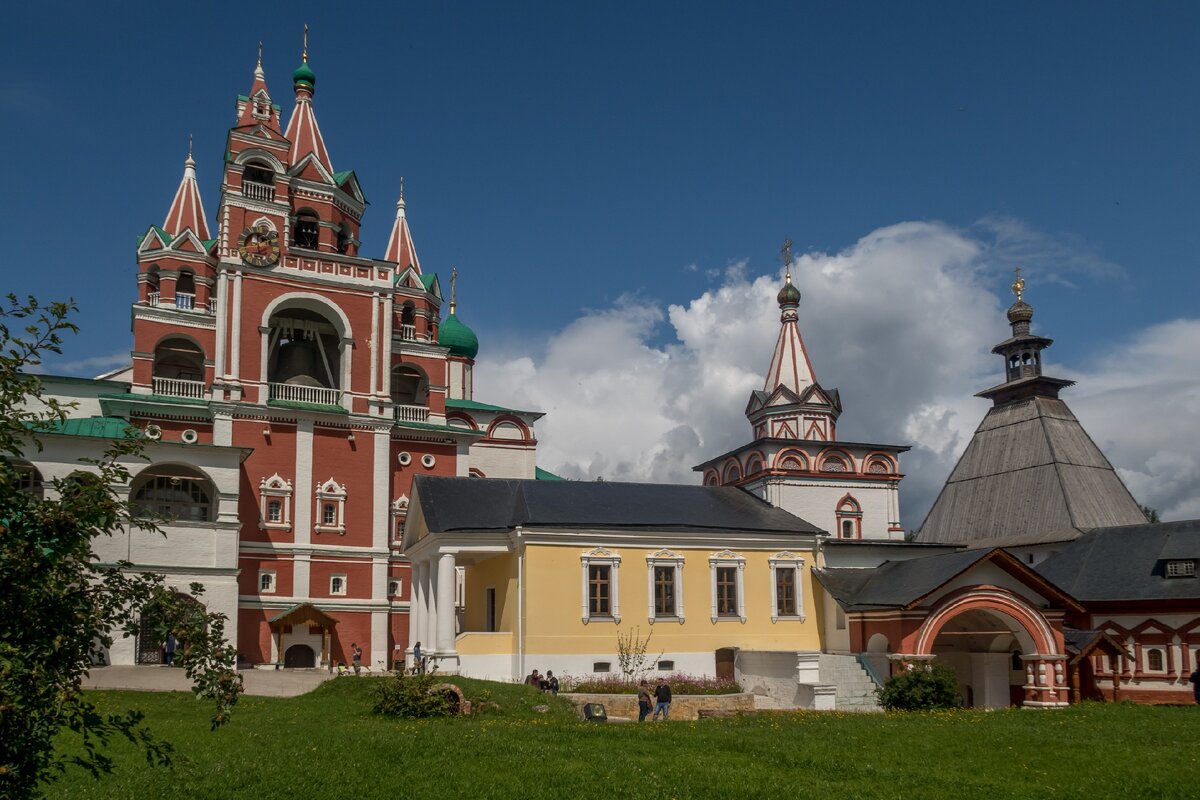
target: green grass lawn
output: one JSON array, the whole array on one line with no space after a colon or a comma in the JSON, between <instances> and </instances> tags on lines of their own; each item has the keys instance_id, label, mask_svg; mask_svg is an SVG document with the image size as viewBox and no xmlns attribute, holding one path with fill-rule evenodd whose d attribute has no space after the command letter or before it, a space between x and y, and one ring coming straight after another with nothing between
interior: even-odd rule
<instances>
[{"instance_id":1,"label":"green grass lawn","mask_svg":"<svg viewBox=\"0 0 1200 800\"><path fill-rule=\"evenodd\" d=\"M577 721L563 701L556 701L547 715L532 710L548 698L529 688L455 679L472 698L487 689L503 710L480 718L409 721L378 718L371 713L370 688L376 679L341 679L327 683L308 695L290 699L243 698L229 726L210 733L207 706L184 693L93 692L102 709L142 708L155 732L173 742L180 754L175 769L152 768L127 744L115 744L116 772L97 781L75 769L48 788L53 798L335 798L343 800L378 798L812 798L1045 798L1194 798L1200 796L1200 708L1159 708L1090 704L1056 712L1020 711L893 715L860 715L808 712L693 722L594 725Z\"/></svg>"}]
</instances>

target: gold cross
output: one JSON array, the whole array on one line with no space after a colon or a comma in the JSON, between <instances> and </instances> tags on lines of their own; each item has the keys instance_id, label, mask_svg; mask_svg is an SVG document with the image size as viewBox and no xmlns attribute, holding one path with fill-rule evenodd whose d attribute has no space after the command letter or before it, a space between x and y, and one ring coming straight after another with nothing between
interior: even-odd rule
<instances>
[{"instance_id":1,"label":"gold cross","mask_svg":"<svg viewBox=\"0 0 1200 800\"><path fill-rule=\"evenodd\" d=\"M304 26L303 42L302 61L307 64L307 42L308 26L306 23Z\"/></svg>"},{"instance_id":2,"label":"gold cross","mask_svg":"<svg viewBox=\"0 0 1200 800\"><path fill-rule=\"evenodd\" d=\"M1016 297L1018 302L1021 302L1023 298L1023 293L1025 286L1025 281L1021 274L1021 268L1016 266L1015 271L1016 278L1011 288Z\"/></svg>"},{"instance_id":3,"label":"gold cross","mask_svg":"<svg viewBox=\"0 0 1200 800\"><path fill-rule=\"evenodd\" d=\"M263 44L261 40L258 43L258 67L262 68L261 67L261 63Z\"/></svg>"},{"instance_id":4,"label":"gold cross","mask_svg":"<svg viewBox=\"0 0 1200 800\"><path fill-rule=\"evenodd\" d=\"M456 292L457 268L452 266L450 284L451 282L451 313L454 313L454 308L456 304L455 296Z\"/></svg>"},{"instance_id":5,"label":"gold cross","mask_svg":"<svg viewBox=\"0 0 1200 800\"><path fill-rule=\"evenodd\" d=\"M791 277L790 268L792 260L791 250L793 243L790 238L785 238L781 253L784 259L786 274L786 279L788 283L791 283Z\"/></svg>"}]
</instances>

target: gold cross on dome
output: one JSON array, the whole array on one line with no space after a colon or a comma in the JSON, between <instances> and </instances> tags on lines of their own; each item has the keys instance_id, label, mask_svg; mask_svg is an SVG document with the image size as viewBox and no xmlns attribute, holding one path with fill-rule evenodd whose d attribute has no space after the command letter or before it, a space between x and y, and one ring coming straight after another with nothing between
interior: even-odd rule
<instances>
[{"instance_id":1,"label":"gold cross on dome","mask_svg":"<svg viewBox=\"0 0 1200 800\"><path fill-rule=\"evenodd\" d=\"M791 251L793 244L792 240L789 238L785 238L781 252L784 260L787 278L787 280L790 284L791 278L790 268L792 261L792 256Z\"/></svg>"},{"instance_id":2,"label":"gold cross on dome","mask_svg":"<svg viewBox=\"0 0 1200 800\"><path fill-rule=\"evenodd\" d=\"M456 293L457 271L456 267L452 266L450 283L451 285L451 313L454 313L456 302Z\"/></svg>"},{"instance_id":3,"label":"gold cross on dome","mask_svg":"<svg viewBox=\"0 0 1200 800\"><path fill-rule=\"evenodd\" d=\"M1016 278L1011 288L1016 297L1018 302L1021 302L1023 298L1023 292L1025 288L1025 281L1021 274L1021 267L1016 267L1014 271Z\"/></svg>"},{"instance_id":4,"label":"gold cross on dome","mask_svg":"<svg viewBox=\"0 0 1200 800\"><path fill-rule=\"evenodd\" d=\"M303 63L307 63L307 45L308 25L304 24L303 42L302 59Z\"/></svg>"}]
</instances>

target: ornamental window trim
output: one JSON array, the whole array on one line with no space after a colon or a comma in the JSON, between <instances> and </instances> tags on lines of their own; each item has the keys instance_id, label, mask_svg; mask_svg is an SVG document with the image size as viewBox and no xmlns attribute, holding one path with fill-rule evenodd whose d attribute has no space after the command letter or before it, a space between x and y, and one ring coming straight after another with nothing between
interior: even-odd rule
<instances>
[{"instance_id":1,"label":"ornamental window trim","mask_svg":"<svg viewBox=\"0 0 1200 800\"><path fill-rule=\"evenodd\" d=\"M603 547L598 547L581 553L582 621L585 625L592 621L611 621L619 624L621 619L619 604L619 569L621 561L620 554ZM608 567L608 598L610 614L591 614L591 578L590 571L592 567Z\"/></svg>"},{"instance_id":2,"label":"ornamental window trim","mask_svg":"<svg viewBox=\"0 0 1200 800\"><path fill-rule=\"evenodd\" d=\"M409 505L409 500L408 496L403 494L390 504L390 512L392 521L393 541L397 543L402 542L403 529L407 516Z\"/></svg>"},{"instance_id":3,"label":"ornamental window trim","mask_svg":"<svg viewBox=\"0 0 1200 800\"><path fill-rule=\"evenodd\" d=\"M747 618L745 608L745 557L730 550L724 550L713 554L709 556L710 574L711 619L714 624L720 621L739 621L744 624ZM736 614L718 614L718 575L721 568L734 568L735 584Z\"/></svg>"},{"instance_id":4,"label":"ornamental window trim","mask_svg":"<svg viewBox=\"0 0 1200 800\"><path fill-rule=\"evenodd\" d=\"M273 476L262 478L260 482L260 529L290 530L292 525L291 520L291 509L293 493L293 485L291 481L283 478L276 472ZM271 507L273 501L280 503L280 514L278 520L272 520Z\"/></svg>"},{"instance_id":5,"label":"ornamental window trim","mask_svg":"<svg viewBox=\"0 0 1200 800\"><path fill-rule=\"evenodd\" d=\"M775 554L768 559L771 575L770 585L771 601L771 620L773 624L781 620L796 620L803 622L807 619L803 601L803 569L805 561L803 557L789 551L782 551ZM792 588L794 594L795 614L784 615L779 613L778 582L778 573L785 570L792 571L794 575Z\"/></svg>"},{"instance_id":6,"label":"ornamental window trim","mask_svg":"<svg viewBox=\"0 0 1200 800\"><path fill-rule=\"evenodd\" d=\"M648 620L652 626L656 621L676 621L682 625L685 621L683 578L684 556L666 548L647 554ZM672 595L674 602L674 614L657 614L656 571L660 568L672 570Z\"/></svg>"},{"instance_id":7,"label":"ornamental window trim","mask_svg":"<svg viewBox=\"0 0 1200 800\"><path fill-rule=\"evenodd\" d=\"M332 477L323 483L316 485L316 523L313 529L318 532L337 533L345 536L345 503L347 494L345 486L338 484ZM327 521L325 512L328 507L332 508L332 519Z\"/></svg>"}]
</instances>

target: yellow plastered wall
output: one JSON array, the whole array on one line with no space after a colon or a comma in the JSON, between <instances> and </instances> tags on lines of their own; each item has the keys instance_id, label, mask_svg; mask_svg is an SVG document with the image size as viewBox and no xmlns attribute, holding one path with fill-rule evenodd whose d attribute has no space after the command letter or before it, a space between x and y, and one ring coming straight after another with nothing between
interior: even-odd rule
<instances>
[{"instance_id":1,"label":"yellow plastered wall","mask_svg":"<svg viewBox=\"0 0 1200 800\"><path fill-rule=\"evenodd\" d=\"M493 586L496 591L496 630L515 632L517 628L517 559L514 553L506 553L466 566L465 572L465 630L471 632L485 632L486 598L486 589Z\"/></svg>"},{"instance_id":2,"label":"yellow plastered wall","mask_svg":"<svg viewBox=\"0 0 1200 800\"><path fill-rule=\"evenodd\" d=\"M526 547L526 607L525 652L555 654L616 653L616 636L638 626L643 637L652 631L651 654L706 652L728 647L758 650L820 650L818 618L821 613L810 572L814 561L811 551L793 551L804 558L801 592L805 620L782 620L772 623L770 557L783 548L764 551L730 548L745 558L744 585L746 623L735 619L712 622L710 557L714 549L671 548L683 557L683 605L685 622L669 621L649 622L648 556L660 548L607 548L621 556L618 585L621 622L594 620L585 625L582 620L582 578L581 557L584 547L530 545Z\"/></svg>"}]
</instances>

